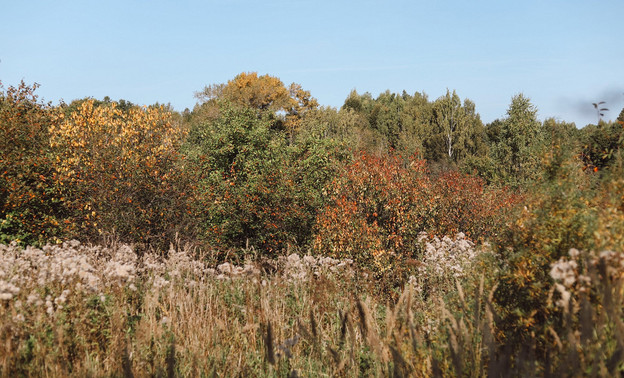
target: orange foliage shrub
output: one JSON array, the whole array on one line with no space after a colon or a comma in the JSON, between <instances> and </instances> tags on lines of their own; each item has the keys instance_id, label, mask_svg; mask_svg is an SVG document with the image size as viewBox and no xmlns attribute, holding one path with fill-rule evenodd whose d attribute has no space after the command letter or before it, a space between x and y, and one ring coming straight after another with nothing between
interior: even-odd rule
<instances>
[{"instance_id":1,"label":"orange foliage shrub","mask_svg":"<svg viewBox=\"0 0 624 378\"><path fill-rule=\"evenodd\" d=\"M430 232L439 235L454 235L462 231L470 240L482 242L495 237L508 219L512 210L521 200L521 196L513 193L504 188L486 187L483 179L456 171L449 171L441 174L433 180L432 189L435 224L431 225Z\"/></svg>"},{"instance_id":2,"label":"orange foliage shrub","mask_svg":"<svg viewBox=\"0 0 624 378\"><path fill-rule=\"evenodd\" d=\"M61 195L52 178L53 165L48 142L48 126L53 120L54 111L50 106L39 102L34 92L37 86L28 87L22 82L18 88L12 87L0 93L0 243L14 241L32 244L42 243L65 235L69 230L62 221L66 213L60 201Z\"/></svg>"},{"instance_id":3,"label":"orange foliage shrub","mask_svg":"<svg viewBox=\"0 0 624 378\"><path fill-rule=\"evenodd\" d=\"M314 252L341 258L350 257L361 265L381 273L397 268L397 264L401 263L400 269L405 268L403 263L420 258L421 248L417 235L422 232L440 236L447 235L452 236L463 231L472 241L484 241L496 235L499 229L504 226L511 210L519 201L519 197L504 190L485 187L481 179L456 172L446 172L434 178L428 176L424 160L410 159L406 161L395 155L377 157L363 153L351 165L347 166L342 176L332 182L328 189L329 203L317 218Z\"/></svg>"},{"instance_id":4,"label":"orange foliage shrub","mask_svg":"<svg viewBox=\"0 0 624 378\"><path fill-rule=\"evenodd\" d=\"M405 163L398 156L378 157L363 153L354 162L345 169L344 174L333 182L329 187L330 204L317 216L314 250L319 253L341 258L352 258L357 262L380 271L390 268L390 263L398 256L412 257L417 251L416 241L418 233L425 230L430 221L429 216L428 192L431 184L425 174L425 163L421 160L415 160Z\"/></svg>"}]
</instances>

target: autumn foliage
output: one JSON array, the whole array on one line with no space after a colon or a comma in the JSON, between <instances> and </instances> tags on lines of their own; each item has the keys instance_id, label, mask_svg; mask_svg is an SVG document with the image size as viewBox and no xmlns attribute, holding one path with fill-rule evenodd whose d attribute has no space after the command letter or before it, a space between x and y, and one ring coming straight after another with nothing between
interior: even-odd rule
<instances>
[{"instance_id":1,"label":"autumn foliage","mask_svg":"<svg viewBox=\"0 0 624 378\"><path fill-rule=\"evenodd\" d=\"M344 173L333 181L327 191L331 199L329 204L319 215L317 219L314 247L317 252L343 258L348 256L363 264L382 270L392 267L388 263L398 256L413 257L416 251L416 239L419 232L425 230L428 224L428 199L429 183L425 174L425 161L413 160L407 164L397 156L379 157L361 153L353 163L346 167Z\"/></svg>"},{"instance_id":2,"label":"autumn foliage","mask_svg":"<svg viewBox=\"0 0 624 378\"><path fill-rule=\"evenodd\" d=\"M425 161L414 158L404 159L397 155L379 156L361 153L356 160L345 168L344 173L333 181L328 190L331 200L317 218L314 248L316 252L342 258L349 257L379 273L398 269L406 260L418 260L422 251L417 236L422 232L434 235L454 235L462 231L472 240L483 241L496 234L505 226L506 217L519 200L504 189L486 188L481 180L455 171L447 172L433 178L428 174Z\"/></svg>"},{"instance_id":3,"label":"autumn foliage","mask_svg":"<svg viewBox=\"0 0 624 378\"><path fill-rule=\"evenodd\" d=\"M269 115L274 116L278 113L282 113L283 119L279 119L280 123L291 135L299 129L302 117L308 112L318 107L318 101L311 96L310 92L303 89L300 84L292 83L287 88L279 78L268 75L259 75L255 72L243 72L225 84L218 84L205 87L203 91L196 94L199 99L213 106L215 100L224 100L243 108L252 109L259 115Z\"/></svg>"},{"instance_id":4,"label":"autumn foliage","mask_svg":"<svg viewBox=\"0 0 624 378\"><path fill-rule=\"evenodd\" d=\"M93 100L83 102L75 111L67 115L60 112L54 125L50 127L50 145L55 155L55 172L52 177L63 189L62 201L72 212L72 216L68 221L74 224L80 234L92 239L107 233L114 233L122 240L165 245L183 225L188 211L186 200L190 189L182 168L183 158L179 151L179 146L185 134L172 123L170 114L158 108L132 108L123 112L114 103L106 106L95 106Z\"/></svg>"},{"instance_id":5,"label":"autumn foliage","mask_svg":"<svg viewBox=\"0 0 624 378\"><path fill-rule=\"evenodd\" d=\"M442 173L432 179L433 196L435 204L432 209L435 224L431 232L437 235L454 235L460 232L465 233L468 238L478 242L482 242L495 239L500 232L507 227L506 223L512 218L511 214L523 198L521 194L513 193L508 188L487 187L482 179L453 170Z\"/></svg>"},{"instance_id":6,"label":"autumn foliage","mask_svg":"<svg viewBox=\"0 0 624 378\"><path fill-rule=\"evenodd\" d=\"M52 178L54 170L54 158L50 152L48 142L49 134L48 129L55 121L52 107L39 101L34 92L37 86L27 86L23 83L18 87L10 87L0 95L0 242L6 243L13 240L28 243L39 243L67 235L67 229L62 221L67 215L67 210L63 205L61 199L61 191Z\"/></svg>"},{"instance_id":7,"label":"autumn foliage","mask_svg":"<svg viewBox=\"0 0 624 378\"><path fill-rule=\"evenodd\" d=\"M114 104L98 105L92 100L85 101L69 112L65 106L55 107L40 103L33 92L36 87L28 87L23 84L17 88L10 87L0 98L0 123L2 150L0 180L0 193L2 217L0 225L1 240L37 244L71 238L96 241L111 235L123 241L165 246L180 231L188 225L188 202L191 190L179 148L185 134L173 121L170 114L159 108L144 108L132 107L123 111Z\"/></svg>"}]
</instances>

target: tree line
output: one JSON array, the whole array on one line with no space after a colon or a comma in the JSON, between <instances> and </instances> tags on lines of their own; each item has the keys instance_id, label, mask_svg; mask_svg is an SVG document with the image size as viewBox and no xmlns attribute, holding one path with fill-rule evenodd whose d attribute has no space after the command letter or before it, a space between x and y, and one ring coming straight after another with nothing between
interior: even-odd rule
<instances>
[{"instance_id":1,"label":"tree line","mask_svg":"<svg viewBox=\"0 0 624 378\"><path fill-rule=\"evenodd\" d=\"M420 161L426 162L427 175L438 178L452 170L482 181L484 187L521 193L545 176L544 158L555 149L578 161L583 169L598 176L606 174L619 158L623 137L624 109L616 122L602 122L579 129L572 124L552 119L537 121L537 108L522 93L512 97L506 117L483 125L474 103L452 91L432 101L425 93L382 93L375 98L368 93L351 92L340 109L322 106L298 84L284 85L278 77L243 72L226 83L209 85L195 94L198 100L193 110L180 113L158 104L143 108L124 100L86 98L55 106L38 101L34 86L23 85L2 90L0 100L1 141L3 154L0 173L0 237L3 242L40 243L72 237L90 239L113 236L129 242L166 245L173 235L181 234L225 248L246 245L278 250L289 244L311 246L317 217L329 201L328 186L361 156L391 159L400 155L402 165Z\"/></svg>"}]
</instances>

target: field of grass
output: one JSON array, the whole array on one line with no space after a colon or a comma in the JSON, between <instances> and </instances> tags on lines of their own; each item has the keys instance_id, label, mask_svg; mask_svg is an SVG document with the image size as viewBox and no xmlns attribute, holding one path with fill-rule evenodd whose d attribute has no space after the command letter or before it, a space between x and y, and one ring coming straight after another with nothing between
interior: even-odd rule
<instances>
[{"instance_id":1,"label":"field of grass","mask_svg":"<svg viewBox=\"0 0 624 378\"><path fill-rule=\"evenodd\" d=\"M511 349L496 328L497 309L492 300L497 284L485 267L492 254L485 248L477 248L460 234L454 239L422 239L424 253L419 275L412 276L392 301L380 295L375 279L354 266L353 261L291 254L272 259L253 259L253 250L245 251L250 260L215 265L191 247L172 246L166 258L151 253L138 256L129 245L89 246L74 242L40 248L0 245L0 375L4 377L20 376L401 376L497 376L538 374L610 376L620 371L622 358L622 256L609 252L595 257L575 250L554 265L551 274L558 281L551 291L553 306L565 312L567 334L558 334L550 328L549 365L537 364L536 344ZM576 261L583 259L587 268L581 272Z\"/></svg>"}]
</instances>

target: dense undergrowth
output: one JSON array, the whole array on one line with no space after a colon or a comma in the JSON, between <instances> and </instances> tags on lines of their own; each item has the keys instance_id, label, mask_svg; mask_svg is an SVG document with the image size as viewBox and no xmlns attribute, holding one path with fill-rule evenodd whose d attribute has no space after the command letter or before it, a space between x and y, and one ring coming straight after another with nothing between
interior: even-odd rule
<instances>
[{"instance_id":1,"label":"dense undergrowth","mask_svg":"<svg viewBox=\"0 0 624 378\"><path fill-rule=\"evenodd\" d=\"M624 231L623 120L580 128L552 120L537 122L535 109L523 95L514 97L506 118L484 126L469 99L462 103L454 91L432 102L423 94L381 94L377 99L353 92L340 110L320 107L307 91L266 75L242 74L226 84L205 88L194 111L178 114L163 106L138 107L130 103L86 99L56 106L40 102L28 85L2 90L0 102L0 375L73 376L318 376L395 376L619 375L624 368L622 310Z\"/></svg>"}]
</instances>

